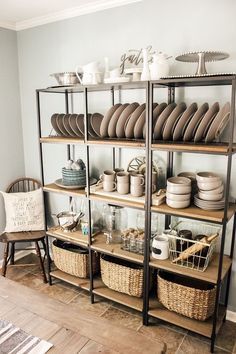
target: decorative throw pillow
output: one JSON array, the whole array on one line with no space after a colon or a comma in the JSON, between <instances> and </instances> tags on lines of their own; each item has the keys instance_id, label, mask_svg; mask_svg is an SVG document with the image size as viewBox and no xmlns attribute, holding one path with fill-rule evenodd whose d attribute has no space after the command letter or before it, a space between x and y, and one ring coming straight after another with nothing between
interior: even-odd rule
<instances>
[{"instance_id":1,"label":"decorative throw pillow","mask_svg":"<svg viewBox=\"0 0 236 354\"><path fill-rule=\"evenodd\" d=\"M5 205L6 219L6 225L5 232L35 231L44 230L45 228L44 218L44 214L43 193L41 188L34 191L28 192L11 193L7 193L1 192L3 196Z\"/></svg>"}]
</instances>

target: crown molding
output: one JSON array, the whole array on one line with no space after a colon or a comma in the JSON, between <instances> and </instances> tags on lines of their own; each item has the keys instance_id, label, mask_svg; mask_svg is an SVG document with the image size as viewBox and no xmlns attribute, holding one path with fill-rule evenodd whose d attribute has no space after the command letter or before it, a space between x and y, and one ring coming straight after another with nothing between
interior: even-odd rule
<instances>
[{"instance_id":1,"label":"crown molding","mask_svg":"<svg viewBox=\"0 0 236 354\"><path fill-rule=\"evenodd\" d=\"M126 5L143 1L144 0L96 0L96 1L76 7L71 8L67 9L47 15L33 18L32 19L16 22L14 26L13 26L16 31L20 31L26 29L43 25L54 22L63 20L96 12L101 11L112 8Z\"/></svg>"},{"instance_id":2,"label":"crown molding","mask_svg":"<svg viewBox=\"0 0 236 354\"><path fill-rule=\"evenodd\" d=\"M6 21L8 22L0 21L0 28L2 28L12 30L16 30L16 24L14 22Z\"/></svg>"}]
</instances>

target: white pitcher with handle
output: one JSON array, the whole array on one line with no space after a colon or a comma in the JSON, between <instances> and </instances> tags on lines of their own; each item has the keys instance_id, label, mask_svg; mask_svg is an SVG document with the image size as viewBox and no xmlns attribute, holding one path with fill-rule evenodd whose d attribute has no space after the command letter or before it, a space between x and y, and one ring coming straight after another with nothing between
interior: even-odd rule
<instances>
[{"instance_id":1,"label":"white pitcher with handle","mask_svg":"<svg viewBox=\"0 0 236 354\"><path fill-rule=\"evenodd\" d=\"M152 59L152 63L149 65L150 71L151 80L157 80L161 78L169 75L169 64L168 60L169 58L166 54L162 53L156 53L158 54L153 54Z\"/></svg>"},{"instance_id":2,"label":"white pitcher with handle","mask_svg":"<svg viewBox=\"0 0 236 354\"><path fill-rule=\"evenodd\" d=\"M82 66L80 65L77 66L75 70L77 76L79 80L82 85L97 84L101 82L101 74L98 67L99 63L95 61ZM81 68L82 70L83 76L81 80Z\"/></svg>"}]
</instances>

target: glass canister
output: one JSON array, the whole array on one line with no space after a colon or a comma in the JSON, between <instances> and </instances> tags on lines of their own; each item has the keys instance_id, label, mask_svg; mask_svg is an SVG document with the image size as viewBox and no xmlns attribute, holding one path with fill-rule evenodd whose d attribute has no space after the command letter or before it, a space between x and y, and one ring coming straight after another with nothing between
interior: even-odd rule
<instances>
[{"instance_id":1,"label":"glass canister","mask_svg":"<svg viewBox=\"0 0 236 354\"><path fill-rule=\"evenodd\" d=\"M106 230L105 234L107 238L106 242L109 244L110 243L121 243L121 236L122 230L124 230L127 226L127 213L125 209L121 207L112 205L109 205L109 207L107 213L105 217L106 223Z\"/></svg>"}]
</instances>

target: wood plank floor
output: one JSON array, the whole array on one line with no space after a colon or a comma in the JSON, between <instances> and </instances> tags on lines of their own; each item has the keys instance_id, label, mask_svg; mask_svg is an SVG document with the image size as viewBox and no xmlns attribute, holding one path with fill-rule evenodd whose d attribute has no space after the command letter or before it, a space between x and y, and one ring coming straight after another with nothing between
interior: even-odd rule
<instances>
[{"instance_id":1,"label":"wood plank floor","mask_svg":"<svg viewBox=\"0 0 236 354\"><path fill-rule=\"evenodd\" d=\"M68 354L81 352L84 353L115 353L130 354L129 348L122 342L129 341L135 342L138 335L139 340L134 348L140 347L136 352L145 352L142 348L142 343L148 342L147 354L156 354L160 351L164 342L167 354L203 354L210 353L210 347L209 340L199 335L193 334L192 332L184 330L177 326L169 324L163 321L152 318L148 327L142 325L141 313L112 301L103 299L99 296L95 296L95 303L91 306L88 292L71 285L60 280L54 279L52 287L43 283L38 265L32 265L25 267L9 267L7 273L8 279L14 280L14 295L11 293L15 300L13 301L0 291L0 319L5 315L13 322L15 321L24 328L29 328L32 324L34 333L40 334L36 330L48 325L47 321L52 322L52 332L48 340L55 344L55 347L50 350L49 353ZM23 297L18 298L17 284L22 284L52 300L52 305L48 305L45 309L58 303L63 304L64 312L68 312L67 320L69 323L65 321L60 323L54 321L48 314L45 316L42 310L37 311L37 307L26 302L20 302ZM215 353L218 354L236 353L236 324L226 320L217 338ZM74 323L77 326L70 325L70 318L76 318L82 311L91 316L87 316L87 320L91 322L92 335L87 329L87 323L84 328L85 330L81 332L80 327L83 328L83 321ZM100 330L100 320L107 319L106 326L102 326L102 331L108 331L109 340L106 340L106 336L99 339L99 334L93 333ZM37 257L31 254L26 257L17 261L17 263L37 263ZM126 331L121 333L128 333L126 337L113 332L109 332L110 328L113 325ZM38 326L33 326L35 316L40 318L37 321ZM53 327L59 324L60 329ZM118 339L113 341L115 334ZM113 345L109 346L111 340ZM156 342L153 348L153 341ZM66 350L69 346L70 351Z\"/></svg>"},{"instance_id":2,"label":"wood plank floor","mask_svg":"<svg viewBox=\"0 0 236 354\"><path fill-rule=\"evenodd\" d=\"M52 342L55 346L50 352L55 353L110 353L164 353L164 343L160 341L157 347L157 342L137 333L132 330L111 324L109 320L104 319L83 310L79 309L75 312L73 306L69 307L64 304L45 295L8 279L0 277L0 287L1 289L0 298L1 318L8 320L20 327L27 332L31 334Z\"/></svg>"}]
</instances>

